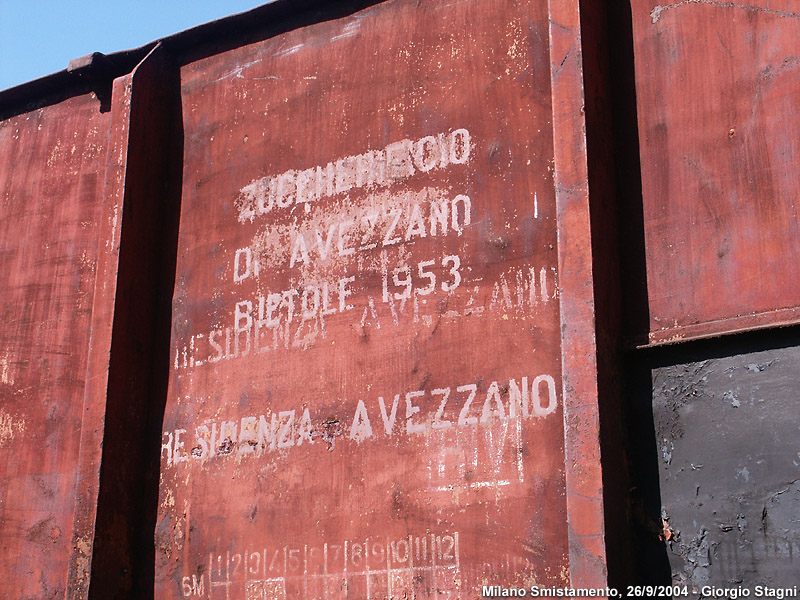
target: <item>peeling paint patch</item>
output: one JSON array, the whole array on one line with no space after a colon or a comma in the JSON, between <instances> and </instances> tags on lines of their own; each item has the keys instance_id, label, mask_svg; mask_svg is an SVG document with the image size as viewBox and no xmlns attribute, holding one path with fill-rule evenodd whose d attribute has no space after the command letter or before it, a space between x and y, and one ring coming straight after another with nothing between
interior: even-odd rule
<instances>
[{"instance_id":1,"label":"peeling paint patch","mask_svg":"<svg viewBox=\"0 0 800 600\"><path fill-rule=\"evenodd\" d=\"M750 5L743 5L732 2L728 2L715 0L684 0L675 4L663 6L657 4L650 14L653 25L659 21L662 12L675 8L690 4L701 4L714 6L724 8L733 8L747 11L758 12L788 18L800 18L800 13L796 13L772 9Z\"/></svg>"},{"instance_id":2,"label":"peeling paint patch","mask_svg":"<svg viewBox=\"0 0 800 600\"><path fill-rule=\"evenodd\" d=\"M13 417L0 408L0 447L4 447L6 443L14 439L15 435L20 434L24 432L26 423L24 419L16 418Z\"/></svg>"},{"instance_id":3,"label":"peeling paint patch","mask_svg":"<svg viewBox=\"0 0 800 600\"><path fill-rule=\"evenodd\" d=\"M165 492L165 497L161 507L167 507L171 508L175 506L174 494L171 488L167 488Z\"/></svg>"},{"instance_id":4,"label":"peeling paint patch","mask_svg":"<svg viewBox=\"0 0 800 600\"><path fill-rule=\"evenodd\" d=\"M5 356L0 357L0 382L7 385L13 385L15 377L13 372L11 368L10 354L7 350Z\"/></svg>"},{"instance_id":5,"label":"peeling paint patch","mask_svg":"<svg viewBox=\"0 0 800 600\"><path fill-rule=\"evenodd\" d=\"M77 569L76 578L79 581L85 581L89 576L91 565L91 560L92 544L89 538L78 538L75 543Z\"/></svg>"},{"instance_id":6,"label":"peeling paint patch","mask_svg":"<svg viewBox=\"0 0 800 600\"><path fill-rule=\"evenodd\" d=\"M693 363L657 367L653 372L653 413L661 447L660 482L663 521L668 521L670 533L660 533L672 570L674 585L754 586L765 579L776 585L792 585L796 578L800 541L796 532L800 502L798 478L795 380L800 357L800 347L790 347L715 358Z\"/></svg>"}]
</instances>

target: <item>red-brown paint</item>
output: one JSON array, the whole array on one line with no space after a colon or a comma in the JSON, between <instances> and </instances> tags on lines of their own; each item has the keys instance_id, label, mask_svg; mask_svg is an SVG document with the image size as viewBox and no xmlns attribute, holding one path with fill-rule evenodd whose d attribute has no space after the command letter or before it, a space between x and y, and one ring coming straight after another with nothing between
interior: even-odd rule
<instances>
[{"instance_id":1,"label":"red-brown paint","mask_svg":"<svg viewBox=\"0 0 800 600\"><path fill-rule=\"evenodd\" d=\"M795 166L800 158L800 121L796 108L798 68L800 64L796 42L800 28L800 11L793 1L739 3L698 0L667 3L639 0L632 2L650 314L650 342L657 343L797 322L800 288L796 275L800 229L797 216L798 187Z\"/></svg>"},{"instance_id":2,"label":"red-brown paint","mask_svg":"<svg viewBox=\"0 0 800 600\"><path fill-rule=\"evenodd\" d=\"M111 333L102 325L113 306L114 239L119 227L111 200L104 197L106 166L110 147L111 113L100 113L100 101L92 94L83 94L0 122L0 238L2 306L0 321L0 450L3 456L0 480L0 501L3 577L0 583L0 595L7 597L73 597L73 591L86 588L91 558L104 399L102 354L108 355Z\"/></svg>"},{"instance_id":3,"label":"red-brown paint","mask_svg":"<svg viewBox=\"0 0 800 600\"><path fill-rule=\"evenodd\" d=\"M185 148L183 197L173 321L173 367L164 425L156 590L159 597L197 596L255 598L473 597L485 585L567 585L572 581L602 585L605 579L597 432L593 358L590 250L583 146L577 8L569 2L550 3L560 22L550 24L547 6L528 2L481 3L469 1L450 3L386 2L344 19L310 26L192 63L182 69ZM371 185L359 179L323 190L319 199L300 205L279 189L270 198L266 176L294 181L303 170L336 168L337 160L391 148L404 139L431 149L445 139L456 154L434 166L427 153L394 163L395 179ZM539 414L509 419L509 393L524 382L542 392ZM456 225L432 235L430 205L446 201L460 210ZM297 314L315 305L310 285L320 291L320 309L305 321ZM404 266L410 267L415 293L403 301ZM554 88L573 99L551 104L551 70ZM254 334L263 297L263 323L256 351ZM280 329L269 327L270 305L282 319ZM470 410L462 411L471 385L477 390ZM413 217L416 204L424 217L425 236ZM562 358L562 334L576 356ZM565 142L553 143L554 116ZM381 205L385 212L374 227L370 215ZM565 192L556 195L553 170L563 184ZM464 196L469 197L470 219L464 218ZM275 440L262 433L275 424ZM447 389L450 401L437 416ZM548 385L557 402L551 412Z\"/></svg>"},{"instance_id":4,"label":"red-brown paint","mask_svg":"<svg viewBox=\"0 0 800 600\"><path fill-rule=\"evenodd\" d=\"M345 18L309 25L181 67L184 154L181 220L173 307L170 386L164 423L155 573L156 597L262 598L473 597L485 585L605 586L606 577L597 411L597 392L581 54L577 2L384 2ZM170 275L169 208L179 195L169 187L173 142L169 51L160 48L131 73L116 79L102 107L93 95L78 95L0 123L0 178L4 215L4 353L1 357L2 445L9 453L3 486L3 591L10 596L98 598L147 588L150 581L136 524L148 529L147 461L149 421L160 415L158 291ZM321 173L346 173L305 206L292 204L279 191L266 211L265 177L280 175L296 184L298 172L318 167ZM266 314L295 315L286 334L265 323L256 348L260 301ZM368 182L358 169L366 162L384 163ZM304 320L303 291L319 308ZM259 440L260 416L273 439Z\"/></svg>"}]
</instances>

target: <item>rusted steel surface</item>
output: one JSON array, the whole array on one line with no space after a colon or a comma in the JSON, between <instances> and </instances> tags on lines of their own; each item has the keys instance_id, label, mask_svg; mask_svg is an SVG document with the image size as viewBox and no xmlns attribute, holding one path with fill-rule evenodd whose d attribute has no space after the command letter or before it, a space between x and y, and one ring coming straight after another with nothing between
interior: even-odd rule
<instances>
[{"instance_id":1,"label":"rusted steel surface","mask_svg":"<svg viewBox=\"0 0 800 600\"><path fill-rule=\"evenodd\" d=\"M183 193L173 317L172 370L163 430L155 592L159 598L468 598L485 586L605 584L594 362L591 256L581 111L579 25L575 2L457 2L393 1L188 64L181 71L185 141ZM565 136L554 148L553 123Z\"/></svg>"},{"instance_id":2,"label":"rusted steel surface","mask_svg":"<svg viewBox=\"0 0 800 600\"><path fill-rule=\"evenodd\" d=\"M800 10L793 0L742 3L693 0L662 5L653 0L632 2L647 253L651 343L798 321L800 290L795 268L800 257L796 167L800 158L800 120L796 107L799 89L797 41L800 30Z\"/></svg>"},{"instance_id":3,"label":"rusted steel surface","mask_svg":"<svg viewBox=\"0 0 800 600\"><path fill-rule=\"evenodd\" d=\"M105 253L112 264L115 249L110 238L99 237L112 225L104 192L111 114L100 112L100 103L94 95L78 95L55 105L0 121L0 287L2 294L0 325L0 517L0 596L11 598L66 598L67 588L85 578L91 555L93 522L97 469L91 457L100 452L104 391L93 397L89 378L103 379L103 365L90 361L90 350L107 356L110 341L101 328L92 330L100 314L109 312L109 299L94 289L108 285L98 265L98 256Z\"/></svg>"},{"instance_id":4,"label":"rusted steel surface","mask_svg":"<svg viewBox=\"0 0 800 600\"><path fill-rule=\"evenodd\" d=\"M180 182L180 135L177 74L158 46L128 75L113 81L111 138L106 183L108 207L115 218L106 220L106 236L116 235L112 243L119 253L103 252L98 261L98 280L107 282L96 292L96 315L92 328L93 338L109 335L112 340L110 356L104 345L93 345L92 350L98 376L90 366L90 385L96 389L94 396L106 399L98 430L103 432L102 455L87 456L88 461L101 459L99 488L90 492L96 506L91 572L82 589L72 588L73 597L85 598L88 585L88 600L112 598L152 599L154 562L153 536L158 492L158 449L168 369L171 296L174 285L175 248ZM102 308L113 307L113 313Z\"/></svg>"},{"instance_id":5,"label":"rusted steel surface","mask_svg":"<svg viewBox=\"0 0 800 600\"><path fill-rule=\"evenodd\" d=\"M550 39L554 140L554 165L556 188L559 275L561 295L561 312L565 453L571 583L575 587L603 587L606 582L606 555L603 520L603 490L600 454L595 314L586 135L584 111L583 66L580 30L580 10L577 2L554 0L550 4Z\"/></svg>"}]
</instances>

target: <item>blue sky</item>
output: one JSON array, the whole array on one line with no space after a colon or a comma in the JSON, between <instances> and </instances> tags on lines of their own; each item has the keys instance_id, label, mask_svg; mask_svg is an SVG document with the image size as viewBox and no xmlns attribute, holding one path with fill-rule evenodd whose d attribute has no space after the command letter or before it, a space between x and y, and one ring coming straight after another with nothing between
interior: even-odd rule
<instances>
[{"instance_id":1,"label":"blue sky","mask_svg":"<svg viewBox=\"0 0 800 600\"><path fill-rule=\"evenodd\" d=\"M267 3L267 0L80 0L31 0L27 3L16 0L0 0L0 90L64 69L71 59L94 52L110 53L140 46L152 40L213 20Z\"/></svg>"}]
</instances>

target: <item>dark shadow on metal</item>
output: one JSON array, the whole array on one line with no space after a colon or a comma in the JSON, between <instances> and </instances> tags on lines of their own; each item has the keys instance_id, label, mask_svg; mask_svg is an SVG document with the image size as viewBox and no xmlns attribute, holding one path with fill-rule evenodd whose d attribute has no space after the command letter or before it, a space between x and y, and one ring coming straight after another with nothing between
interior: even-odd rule
<instances>
[{"instance_id":1,"label":"dark shadow on metal","mask_svg":"<svg viewBox=\"0 0 800 600\"><path fill-rule=\"evenodd\" d=\"M661 520L661 493L659 480L658 449L653 416L651 374L650 366L628 350L648 339L650 324L646 253L636 88L631 0L607 0L607 27L611 62L610 79L614 92L612 106L614 129L612 148L618 185L618 250L617 261L621 274L621 308L623 316L619 332L622 354L620 366L624 384L620 390L624 446L629 479L628 508L631 560L628 570L627 584L667 585L671 583L671 573Z\"/></svg>"},{"instance_id":2,"label":"dark shadow on metal","mask_svg":"<svg viewBox=\"0 0 800 600\"><path fill-rule=\"evenodd\" d=\"M637 350L641 361L646 361L651 369L711 359L776 349L800 346L800 324L776 328L751 330L712 338L688 341L667 345L650 347Z\"/></svg>"},{"instance_id":3,"label":"dark shadow on metal","mask_svg":"<svg viewBox=\"0 0 800 600\"><path fill-rule=\"evenodd\" d=\"M121 232L118 279L111 349L105 426L89 598L99 600L123 598L153 599L155 556L153 536L158 504L161 429L167 393L172 294L174 283L180 203L183 135L178 71L165 52L157 48L135 69L131 91L130 135Z\"/></svg>"},{"instance_id":4,"label":"dark shadow on metal","mask_svg":"<svg viewBox=\"0 0 800 600\"><path fill-rule=\"evenodd\" d=\"M627 584L636 585L670 585L671 574L661 517L662 504L659 471L659 459L653 409L652 365L641 355L629 355L623 367L626 374L626 381L624 389L624 418L625 440L630 478L629 502L631 519L630 542L634 551L632 567L634 575Z\"/></svg>"},{"instance_id":5,"label":"dark shadow on metal","mask_svg":"<svg viewBox=\"0 0 800 600\"><path fill-rule=\"evenodd\" d=\"M669 584L669 566L663 545L648 545L641 534L643 503L636 490L643 485L648 494L645 513L660 508L655 438L651 415L641 414L639 401L645 388L637 378L643 373L625 357L628 340L647 336L649 323L638 134L631 12L628 0L587 1L581 1L581 25L590 206L592 225L593 273L595 296L600 435L603 476L606 548L609 584L619 589L642 581Z\"/></svg>"},{"instance_id":6,"label":"dark shadow on metal","mask_svg":"<svg viewBox=\"0 0 800 600\"><path fill-rule=\"evenodd\" d=\"M610 56L610 80L613 91L611 108L614 126L611 151L613 155L617 186L618 255L622 286L621 308L624 316L621 331L625 347L632 347L637 343L647 340L650 326L645 235L635 72L632 16L630 0L607 0L607 27Z\"/></svg>"}]
</instances>

